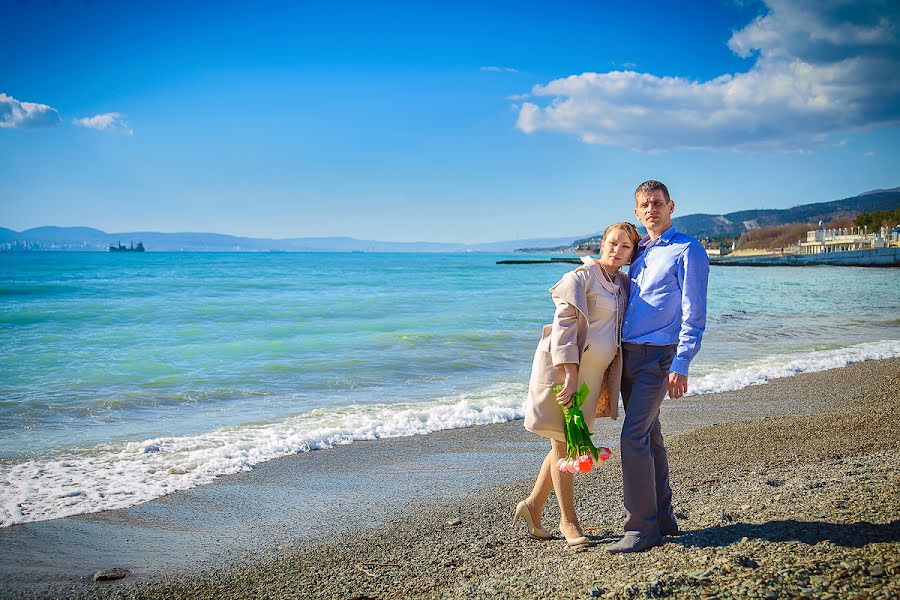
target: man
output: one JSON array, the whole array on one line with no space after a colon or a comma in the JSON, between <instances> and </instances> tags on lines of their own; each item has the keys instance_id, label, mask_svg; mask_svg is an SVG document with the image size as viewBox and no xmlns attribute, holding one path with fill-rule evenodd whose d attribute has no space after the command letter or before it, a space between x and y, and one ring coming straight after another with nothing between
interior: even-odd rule
<instances>
[{"instance_id":1,"label":"man","mask_svg":"<svg viewBox=\"0 0 900 600\"><path fill-rule=\"evenodd\" d=\"M621 437L624 503L626 512L625 535L619 542L606 548L610 552L639 552L661 543L663 535L678 534L678 526L672 509L668 462L659 420L659 409L666 393L672 398L681 398L688 390L688 366L699 349L705 325L706 297L709 263L706 252L698 241L678 232L671 222L675 206L665 185L650 179L635 190L635 215L649 232L640 244L629 271L631 283L629 301L623 324L623 369L622 392L625 408L625 416Z\"/></svg>"}]
</instances>

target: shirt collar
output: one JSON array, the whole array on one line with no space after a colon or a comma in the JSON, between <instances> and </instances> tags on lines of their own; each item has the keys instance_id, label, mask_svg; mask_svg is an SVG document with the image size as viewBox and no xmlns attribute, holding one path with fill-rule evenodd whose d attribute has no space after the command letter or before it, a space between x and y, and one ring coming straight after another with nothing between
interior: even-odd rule
<instances>
[{"instance_id":1,"label":"shirt collar","mask_svg":"<svg viewBox=\"0 0 900 600\"><path fill-rule=\"evenodd\" d=\"M644 237L639 244L639 248L645 248L651 245L662 243L668 244L675 235L677 231L674 225L673 225L665 231L652 243L649 235Z\"/></svg>"}]
</instances>

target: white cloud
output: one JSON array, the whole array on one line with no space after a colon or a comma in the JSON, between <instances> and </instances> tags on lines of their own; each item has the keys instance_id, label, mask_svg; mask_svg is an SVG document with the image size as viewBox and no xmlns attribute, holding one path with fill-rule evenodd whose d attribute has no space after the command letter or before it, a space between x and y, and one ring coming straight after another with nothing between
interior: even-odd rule
<instances>
[{"instance_id":1,"label":"white cloud","mask_svg":"<svg viewBox=\"0 0 900 600\"><path fill-rule=\"evenodd\" d=\"M47 105L29 102L21 102L4 93L0 93L0 128L20 128L25 129L55 126L60 123L59 112Z\"/></svg>"},{"instance_id":2,"label":"white cloud","mask_svg":"<svg viewBox=\"0 0 900 600\"><path fill-rule=\"evenodd\" d=\"M115 112L111 112L73 120L73 124L83 127L96 129L102 131L106 131L122 133L128 135L132 135L133 131L129 126L123 115Z\"/></svg>"},{"instance_id":3,"label":"white cloud","mask_svg":"<svg viewBox=\"0 0 900 600\"><path fill-rule=\"evenodd\" d=\"M753 66L744 73L724 74L705 82L626 70L575 75L533 87L532 96L549 99L545 103L522 102L516 127L527 133L543 130L574 134L585 142L621 146L644 151L683 149L802 151L827 142L831 133L900 124L900 28L900 5L871 0L867 2L848 0L767 0L768 12L733 34L727 46L739 56L755 58Z\"/></svg>"},{"instance_id":4,"label":"white cloud","mask_svg":"<svg viewBox=\"0 0 900 600\"><path fill-rule=\"evenodd\" d=\"M484 66L479 69L482 71L491 72L519 73L518 69L510 67L488 66Z\"/></svg>"},{"instance_id":5,"label":"white cloud","mask_svg":"<svg viewBox=\"0 0 900 600\"><path fill-rule=\"evenodd\" d=\"M863 154L864 157L873 157L877 154L873 151L868 151Z\"/></svg>"}]
</instances>

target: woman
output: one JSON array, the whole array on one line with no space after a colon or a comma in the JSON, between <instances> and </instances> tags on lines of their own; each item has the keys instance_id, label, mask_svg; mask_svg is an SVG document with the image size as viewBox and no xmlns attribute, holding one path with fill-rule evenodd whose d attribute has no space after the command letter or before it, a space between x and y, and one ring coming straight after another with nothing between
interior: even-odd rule
<instances>
[{"instance_id":1,"label":"woman","mask_svg":"<svg viewBox=\"0 0 900 600\"><path fill-rule=\"evenodd\" d=\"M553 538L540 524L542 509L553 487L561 510L560 528L569 546L580 546L590 542L582 533L574 508L573 473L558 471L557 460L567 455L562 407L570 407L573 393L586 383L590 392L581 406L589 430L596 416L617 418L621 368L620 333L628 291L628 277L619 270L632 259L640 237L634 225L620 221L604 230L600 260L582 257L585 265L567 273L550 290L556 309L552 324L546 326L535 354L525 413L525 429L551 439L551 449L545 458L531 494L516 507L513 524L520 518L525 521L530 535L541 540ZM564 388L557 394L552 389L562 383Z\"/></svg>"}]
</instances>

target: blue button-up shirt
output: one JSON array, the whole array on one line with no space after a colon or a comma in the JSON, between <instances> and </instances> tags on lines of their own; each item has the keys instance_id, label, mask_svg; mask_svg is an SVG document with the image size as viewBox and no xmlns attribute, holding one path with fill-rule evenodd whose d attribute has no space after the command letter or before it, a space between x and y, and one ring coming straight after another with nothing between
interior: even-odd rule
<instances>
[{"instance_id":1,"label":"blue button-up shirt","mask_svg":"<svg viewBox=\"0 0 900 600\"><path fill-rule=\"evenodd\" d=\"M706 320L706 303L709 262L705 249L697 240L680 233L672 226L653 242L647 237L639 243L639 252L629 269L630 293L623 326L622 340L626 342L661 346L677 344L677 351L669 371L687 376L690 362L699 350Z\"/></svg>"}]
</instances>

